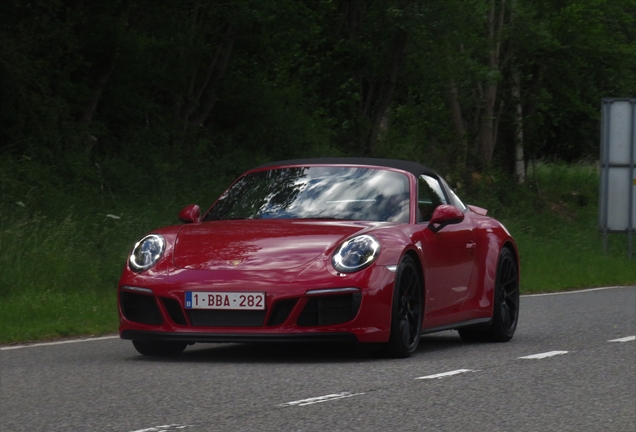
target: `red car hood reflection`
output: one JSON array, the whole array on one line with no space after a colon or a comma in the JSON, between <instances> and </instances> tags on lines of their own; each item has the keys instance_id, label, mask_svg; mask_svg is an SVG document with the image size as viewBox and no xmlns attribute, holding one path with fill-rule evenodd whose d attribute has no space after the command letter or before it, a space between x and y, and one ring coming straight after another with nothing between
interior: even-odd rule
<instances>
[{"instance_id":1,"label":"red car hood reflection","mask_svg":"<svg viewBox=\"0 0 636 432\"><path fill-rule=\"evenodd\" d=\"M233 268L248 270L289 269L305 265L320 256L337 243L349 236L376 224L370 223L281 220L242 220L205 222L198 224L186 225L179 231L174 248L174 263L176 267L197 270L224 270Z\"/></svg>"}]
</instances>

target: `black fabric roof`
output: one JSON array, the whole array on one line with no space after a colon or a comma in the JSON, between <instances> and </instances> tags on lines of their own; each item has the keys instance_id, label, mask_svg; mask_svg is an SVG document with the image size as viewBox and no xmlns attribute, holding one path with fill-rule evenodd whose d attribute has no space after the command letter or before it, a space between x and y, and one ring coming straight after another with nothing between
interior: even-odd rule
<instances>
[{"instance_id":1,"label":"black fabric roof","mask_svg":"<svg viewBox=\"0 0 636 432\"><path fill-rule=\"evenodd\" d=\"M374 158L350 157L326 157L324 158L317 158L301 159L278 161L268 163L258 166L256 169L264 168L273 166L296 165L334 164L351 165L364 165L393 168L398 169L412 173L417 176L424 174L437 176L436 172L425 166L415 162L401 160Z\"/></svg>"}]
</instances>

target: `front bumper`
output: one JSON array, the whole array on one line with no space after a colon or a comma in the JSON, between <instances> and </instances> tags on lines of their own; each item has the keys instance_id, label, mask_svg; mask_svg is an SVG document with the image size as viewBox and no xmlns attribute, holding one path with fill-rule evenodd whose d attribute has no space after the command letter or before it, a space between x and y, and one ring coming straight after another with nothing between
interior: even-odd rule
<instances>
[{"instance_id":1,"label":"front bumper","mask_svg":"<svg viewBox=\"0 0 636 432\"><path fill-rule=\"evenodd\" d=\"M320 282L296 278L289 281L261 273L257 279L252 275L238 275L230 281L212 281L213 275L205 271L180 271L177 276L152 274L144 275L125 272L120 281L119 290L120 335L122 339L180 341L189 343L262 342L300 342L304 341L327 342L387 342L390 332L391 307L394 273L382 266L376 266L358 273L346 275L321 275ZM262 311L240 311L184 309L185 291L245 291L247 286L254 290L266 293L266 309Z\"/></svg>"}]
</instances>

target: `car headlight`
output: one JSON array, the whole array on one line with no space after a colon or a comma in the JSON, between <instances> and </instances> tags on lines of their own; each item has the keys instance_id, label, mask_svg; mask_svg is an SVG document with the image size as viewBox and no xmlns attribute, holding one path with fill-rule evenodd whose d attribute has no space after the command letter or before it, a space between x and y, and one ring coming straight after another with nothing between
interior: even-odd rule
<instances>
[{"instance_id":1,"label":"car headlight","mask_svg":"<svg viewBox=\"0 0 636 432\"><path fill-rule=\"evenodd\" d=\"M132 270L140 272L148 269L154 265L161 257L165 249L165 240L161 235L155 234L150 234L145 237L135 244L129 258L129 263Z\"/></svg>"},{"instance_id":2,"label":"car headlight","mask_svg":"<svg viewBox=\"0 0 636 432\"><path fill-rule=\"evenodd\" d=\"M354 272L364 269L373 263L378 256L380 251L380 243L374 236L364 234L354 237L341 244L336 250L332 259L332 265L337 271L345 273Z\"/></svg>"}]
</instances>

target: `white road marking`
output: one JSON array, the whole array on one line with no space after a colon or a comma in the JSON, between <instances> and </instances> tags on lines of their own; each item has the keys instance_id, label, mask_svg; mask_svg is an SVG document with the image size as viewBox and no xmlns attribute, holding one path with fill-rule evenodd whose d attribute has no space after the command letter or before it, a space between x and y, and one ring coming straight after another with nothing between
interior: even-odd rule
<instances>
[{"instance_id":1,"label":"white road marking","mask_svg":"<svg viewBox=\"0 0 636 432\"><path fill-rule=\"evenodd\" d=\"M160 432L164 431L177 430L193 427L193 425L182 425L173 424L169 425L163 425L132 431L130 432Z\"/></svg>"},{"instance_id":2,"label":"white road marking","mask_svg":"<svg viewBox=\"0 0 636 432\"><path fill-rule=\"evenodd\" d=\"M619 339L608 340L608 342L625 342L632 341L636 340L636 336L627 336L629 337L617 338Z\"/></svg>"},{"instance_id":3,"label":"white road marking","mask_svg":"<svg viewBox=\"0 0 636 432\"><path fill-rule=\"evenodd\" d=\"M36 347L45 346L60 345L64 344L86 342L103 340L112 339L116 339L120 336L104 336L102 337L88 338L68 340L41 343L37 343L25 345L20 345L8 346L0 347L0 350L12 350L19 349Z\"/></svg>"},{"instance_id":4,"label":"white road marking","mask_svg":"<svg viewBox=\"0 0 636 432\"><path fill-rule=\"evenodd\" d=\"M592 291L608 290L612 289L629 288L635 288L636 286L613 286L611 287L602 287L585 289L572 291L566 291L550 293L528 294L521 295L521 297L531 297L546 296L563 295L580 293Z\"/></svg>"},{"instance_id":5,"label":"white road marking","mask_svg":"<svg viewBox=\"0 0 636 432\"><path fill-rule=\"evenodd\" d=\"M289 402L277 405L281 407L300 406L304 406L319 403L340 399L347 398L351 397L366 394L364 393L358 393L342 392L344 393L332 394L295 401Z\"/></svg>"},{"instance_id":6,"label":"white road marking","mask_svg":"<svg viewBox=\"0 0 636 432\"><path fill-rule=\"evenodd\" d=\"M424 376L416 378L414 379L437 379L455 375L468 372L473 372L473 370L467 369L458 369L460 370L456 370L432 375Z\"/></svg>"},{"instance_id":7,"label":"white road marking","mask_svg":"<svg viewBox=\"0 0 636 432\"><path fill-rule=\"evenodd\" d=\"M551 351L549 352L541 353L537 354L520 357L518 358L521 359L542 359L559 355L567 354L569 352L567 351Z\"/></svg>"}]
</instances>

